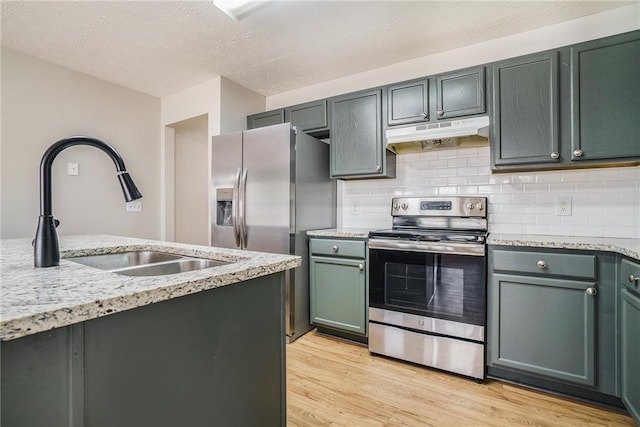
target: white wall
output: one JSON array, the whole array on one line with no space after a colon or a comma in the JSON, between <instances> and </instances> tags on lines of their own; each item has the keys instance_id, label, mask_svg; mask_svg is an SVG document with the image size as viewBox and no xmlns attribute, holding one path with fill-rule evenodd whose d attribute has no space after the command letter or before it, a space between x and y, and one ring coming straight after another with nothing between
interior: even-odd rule
<instances>
[{"instance_id":1,"label":"white wall","mask_svg":"<svg viewBox=\"0 0 640 427\"><path fill-rule=\"evenodd\" d=\"M640 238L640 168L634 167L529 173L504 173L491 175L489 168L489 147L446 150L397 156L397 179L341 181L338 187L338 225L345 227L385 228L391 225L390 209L391 197L399 195L458 195L473 194L488 195L490 203L489 218L491 232ZM367 88L434 74L629 31L640 29L640 3L556 25L421 58L268 97L266 109L273 109ZM559 195L571 196L573 203L573 215L568 217L555 216L555 202Z\"/></svg>"},{"instance_id":2,"label":"white wall","mask_svg":"<svg viewBox=\"0 0 640 427\"><path fill-rule=\"evenodd\" d=\"M549 49L634 30L640 29L640 2L632 5L534 30L432 55L329 81L270 96L266 100L266 110L279 108L359 90L426 76ZM416 34L416 43L420 43L419 34Z\"/></svg>"},{"instance_id":3,"label":"white wall","mask_svg":"<svg viewBox=\"0 0 640 427\"><path fill-rule=\"evenodd\" d=\"M175 241L182 243L209 245L208 192L208 183L209 179L208 170L208 115L203 115L198 117L180 122L174 125L175 133L175 165L174 169L175 175Z\"/></svg>"},{"instance_id":4,"label":"white wall","mask_svg":"<svg viewBox=\"0 0 640 427\"><path fill-rule=\"evenodd\" d=\"M160 174L159 168L160 116L160 99L85 75L2 47L2 62L1 201L2 223L0 234L2 238L34 237L39 211L39 162L46 149L57 140L73 135L89 135L103 140L115 147L122 156L128 169L143 195L143 211L139 213L127 213L112 161L101 151L88 147L72 147L61 153L53 164L53 214L62 221L58 230L59 235L101 233L148 238L159 238ZM76 176L66 176L67 162L78 162L80 174Z\"/></svg>"}]
</instances>

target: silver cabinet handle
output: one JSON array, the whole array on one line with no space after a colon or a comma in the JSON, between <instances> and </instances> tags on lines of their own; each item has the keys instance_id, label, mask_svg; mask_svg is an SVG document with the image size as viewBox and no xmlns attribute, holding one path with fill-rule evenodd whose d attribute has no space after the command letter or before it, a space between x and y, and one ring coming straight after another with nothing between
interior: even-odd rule
<instances>
[{"instance_id":1,"label":"silver cabinet handle","mask_svg":"<svg viewBox=\"0 0 640 427\"><path fill-rule=\"evenodd\" d=\"M380 165L376 165L376 171L381 171L381 166Z\"/></svg>"},{"instance_id":2,"label":"silver cabinet handle","mask_svg":"<svg viewBox=\"0 0 640 427\"><path fill-rule=\"evenodd\" d=\"M421 114L424 119L428 119L428 113L424 112L421 113Z\"/></svg>"},{"instance_id":3,"label":"silver cabinet handle","mask_svg":"<svg viewBox=\"0 0 640 427\"><path fill-rule=\"evenodd\" d=\"M640 283L640 276L635 276L632 274L630 274L628 278L628 281L631 283Z\"/></svg>"},{"instance_id":4,"label":"silver cabinet handle","mask_svg":"<svg viewBox=\"0 0 640 427\"><path fill-rule=\"evenodd\" d=\"M597 289L593 287L590 287L586 289L586 291L587 295L591 296L595 296L597 293Z\"/></svg>"},{"instance_id":5,"label":"silver cabinet handle","mask_svg":"<svg viewBox=\"0 0 640 427\"><path fill-rule=\"evenodd\" d=\"M334 245L332 248L333 252L338 252L339 248L337 245Z\"/></svg>"},{"instance_id":6,"label":"silver cabinet handle","mask_svg":"<svg viewBox=\"0 0 640 427\"><path fill-rule=\"evenodd\" d=\"M444 115L444 111L442 110L437 110L437 114L438 116L442 116Z\"/></svg>"},{"instance_id":7,"label":"silver cabinet handle","mask_svg":"<svg viewBox=\"0 0 640 427\"><path fill-rule=\"evenodd\" d=\"M543 260L539 260L537 263L537 267L541 269L546 269L547 267L547 263Z\"/></svg>"},{"instance_id":8,"label":"silver cabinet handle","mask_svg":"<svg viewBox=\"0 0 640 427\"><path fill-rule=\"evenodd\" d=\"M553 151L550 155L550 157L553 159L558 159L560 157L559 153L554 151L554 153Z\"/></svg>"},{"instance_id":9,"label":"silver cabinet handle","mask_svg":"<svg viewBox=\"0 0 640 427\"><path fill-rule=\"evenodd\" d=\"M363 264L361 263L357 265L359 266L358 267L361 272L364 268Z\"/></svg>"},{"instance_id":10,"label":"silver cabinet handle","mask_svg":"<svg viewBox=\"0 0 640 427\"><path fill-rule=\"evenodd\" d=\"M584 153L582 149L575 149L573 153L575 157L582 157Z\"/></svg>"}]
</instances>

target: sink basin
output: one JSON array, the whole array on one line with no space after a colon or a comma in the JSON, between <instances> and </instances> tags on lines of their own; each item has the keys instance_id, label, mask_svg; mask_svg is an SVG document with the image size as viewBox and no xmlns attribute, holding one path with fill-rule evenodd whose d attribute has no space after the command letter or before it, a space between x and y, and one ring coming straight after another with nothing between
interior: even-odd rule
<instances>
[{"instance_id":1,"label":"sink basin","mask_svg":"<svg viewBox=\"0 0 640 427\"><path fill-rule=\"evenodd\" d=\"M66 258L67 260L88 266L127 276L154 276L174 274L224 265L229 264L229 262L197 258L186 256L153 251L131 251L129 252L73 257Z\"/></svg>"},{"instance_id":2,"label":"sink basin","mask_svg":"<svg viewBox=\"0 0 640 427\"><path fill-rule=\"evenodd\" d=\"M224 265L228 264L228 262L215 261L207 259L187 258L174 261L152 264L130 268L126 268L119 270L112 270L113 272L124 275L131 276L153 276L173 274Z\"/></svg>"},{"instance_id":3,"label":"sink basin","mask_svg":"<svg viewBox=\"0 0 640 427\"><path fill-rule=\"evenodd\" d=\"M88 266L105 270L111 270L129 267L181 259L181 255L152 251L133 251L129 252L117 253L109 254L84 256L67 258L67 260L79 263Z\"/></svg>"}]
</instances>

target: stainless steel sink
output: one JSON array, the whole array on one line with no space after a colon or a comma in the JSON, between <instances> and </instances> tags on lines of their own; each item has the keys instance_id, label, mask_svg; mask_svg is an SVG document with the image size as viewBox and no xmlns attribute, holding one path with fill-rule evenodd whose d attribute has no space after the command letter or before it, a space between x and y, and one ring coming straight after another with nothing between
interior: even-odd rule
<instances>
[{"instance_id":1,"label":"stainless steel sink","mask_svg":"<svg viewBox=\"0 0 640 427\"><path fill-rule=\"evenodd\" d=\"M207 259L187 258L174 261L152 264L131 268L126 268L112 271L119 274L130 276L153 276L174 274L229 264L226 262L216 261Z\"/></svg>"},{"instance_id":2,"label":"stainless steel sink","mask_svg":"<svg viewBox=\"0 0 640 427\"><path fill-rule=\"evenodd\" d=\"M105 270L111 270L135 266L150 264L167 261L181 259L181 255L152 251L130 251L132 252L114 253L110 254L85 256L66 258L68 260L88 266Z\"/></svg>"},{"instance_id":3,"label":"stainless steel sink","mask_svg":"<svg viewBox=\"0 0 640 427\"><path fill-rule=\"evenodd\" d=\"M180 255L154 251L130 251L130 252L72 257L66 258L67 260L88 266L128 276L153 276L174 274L229 264L231 262L197 258Z\"/></svg>"}]
</instances>

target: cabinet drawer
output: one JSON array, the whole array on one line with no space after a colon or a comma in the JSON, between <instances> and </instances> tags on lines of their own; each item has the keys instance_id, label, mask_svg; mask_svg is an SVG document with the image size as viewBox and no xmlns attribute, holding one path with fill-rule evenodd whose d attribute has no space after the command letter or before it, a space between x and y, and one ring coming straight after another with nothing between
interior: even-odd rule
<instances>
[{"instance_id":1,"label":"cabinet drawer","mask_svg":"<svg viewBox=\"0 0 640 427\"><path fill-rule=\"evenodd\" d=\"M622 259L621 263L620 274L620 283L624 286L636 291L640 291L640 264L626 259Z\"/></svg>"},{"instance_id":2,"label":"cabinet drawer","mask_svg":"<svg viewBox=\"0 0 640 427\"><path fill-rule=\"evenodd\" d=\"M507 271L523 273L535 274L543 276L567 276L588 279L595 279L596 275L596 255L579 255L562 253L536 252L525 252L502 250L495 250L492 259L492 269L495 271Z\"/></svg>"},{"instance_id":3,"label":"cabinet drawer","mask_svg":"<svg viewBox=\"0 0 640 427\"><path fill-rule=\"evenodd\" d=\"M310 244L310 250L312 254L317 255L339 256L346 257L360 258L364 259L366 256L366 245L364 241L343 240L323 239L311 239Z\"/></svg>"}]
</instances>

